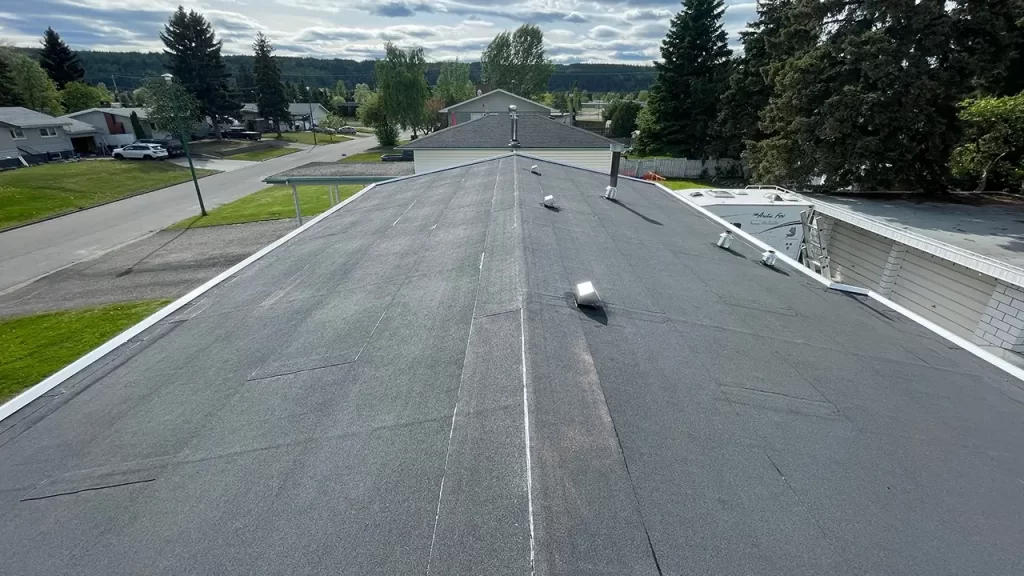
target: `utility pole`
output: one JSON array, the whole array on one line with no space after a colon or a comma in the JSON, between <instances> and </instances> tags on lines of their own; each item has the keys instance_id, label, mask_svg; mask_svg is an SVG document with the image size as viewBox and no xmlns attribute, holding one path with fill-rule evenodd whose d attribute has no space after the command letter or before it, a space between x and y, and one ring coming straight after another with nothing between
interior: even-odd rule
<instances>
[{"instance_id":1,"label":"utility pole","mask_svg":"<svg viewBox=\"0 0 1024 576\"><path fill-rule=\"evenodd\" d=\"M316 133L314 123L312 103L311 101L312 97L309 87L307 85L307 92L308 98L307 102L309 109L309 114L311 130L313 137L314 146L318 145L317 144Z\"/></svg>"}]
</instances>

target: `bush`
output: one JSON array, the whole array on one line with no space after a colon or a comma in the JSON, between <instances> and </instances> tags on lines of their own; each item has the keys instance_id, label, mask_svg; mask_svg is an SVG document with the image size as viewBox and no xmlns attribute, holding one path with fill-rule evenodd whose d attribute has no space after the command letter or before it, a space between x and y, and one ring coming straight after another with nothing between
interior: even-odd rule
<instances>
[{"instance_id":1,"label":"bush","mask_svg":"<svg viewBox=\"0 0 1024 576\"><path fill-rule=\"evenodd\" d=\"M1001 98L984 98L962 102L959 116L964 128L964 137L961 143L952 153L951 168L953 175L977 190L1010 188L1019 189L1024 181L1024 94Z\"/></svg>"}]
</instances>

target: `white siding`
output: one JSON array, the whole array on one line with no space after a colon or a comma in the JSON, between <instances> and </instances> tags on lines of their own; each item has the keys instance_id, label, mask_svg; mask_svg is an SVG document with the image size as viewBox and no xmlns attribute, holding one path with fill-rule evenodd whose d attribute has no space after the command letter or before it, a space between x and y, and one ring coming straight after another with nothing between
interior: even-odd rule
<instances>
[{"instance_id":1,"label":"white siding","mask_svg":"<svg viewBox=\"0 0 1024 576\"><path fill-rule=\"evenodd\" d=\"M971 339L984 312L996 285L996 279L912 248L908 249L893 288L890 299L963 337Z\"/></svg>"},{"instance_id":2,"label":"white siding","mask_svg":"<svg viewBox=\"0 0 1024 576\"><path fill-rule=\"evenodd\" d=\"M490 157L508 153L509 149L421 149L414 152L415 172L419 173L448 167ZM521 152L556 162L608 172L611 164L611 151L607 149L520 149Z\"/></svg>"},{"instance_id":3,"label":"white siding","mask_svg":"<svg viewBox=\"0 0 1024 576\"><path fill-rule=\"evenodd\" d=\"M827 247L833 279L842 283L860 286L877 291L892 245L892 241L842 221L836 220Z\"/></svg>"}]
</instances>

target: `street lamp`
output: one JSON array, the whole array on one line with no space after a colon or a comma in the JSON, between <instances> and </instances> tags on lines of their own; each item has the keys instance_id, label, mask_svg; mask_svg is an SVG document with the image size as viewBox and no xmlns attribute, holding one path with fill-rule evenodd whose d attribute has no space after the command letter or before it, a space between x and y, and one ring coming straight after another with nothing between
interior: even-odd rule
<instances>
[{"instance_id":1,"label":"street lamp","mask_svg":"<svg viewBox=\"0 0 1024 576\"><path fill-rule=\"evenodd\" d=\"M208 216L201 193L190 152L189 144L188 143L189 139L185 132L181 113L178 109L178 101L174 99L175 105L175 117L179 135L188 163L194 185L199 203L202 217ZM168 85L172 84L174 80L174 76L168 72L160 75Z\"/></svg>"},{"instance_id":2,"label":"street lamp","mask_svg":"<svg viewBox=\"0 0 1024 576\"><path fill-rule=\"evenodd\" d=\"M307 102L309 109L310 126L313 137L314 146L317 146L316 133L314 123L312 104L311 102L312 98L311 88L308 86L306 86L307 94Z\"/></svg>"}]
</instances>

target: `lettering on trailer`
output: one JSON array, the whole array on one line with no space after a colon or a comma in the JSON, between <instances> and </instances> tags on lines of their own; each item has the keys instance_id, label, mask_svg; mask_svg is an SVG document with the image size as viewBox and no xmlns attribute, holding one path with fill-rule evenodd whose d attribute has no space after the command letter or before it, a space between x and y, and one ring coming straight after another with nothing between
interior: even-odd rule
<instances>
[{"instance_id":1,"label":"lettering on trailer","mask_svg":"<svg viewBox=\"0 0 1024 576\"><path fill-rule=\"evenodd\" d=\"M785 213L780 213L772 214L764 212L758 212L754 214L754 218L767 219L781 219L786 217Z\"/></svg>"}]
</instances>

